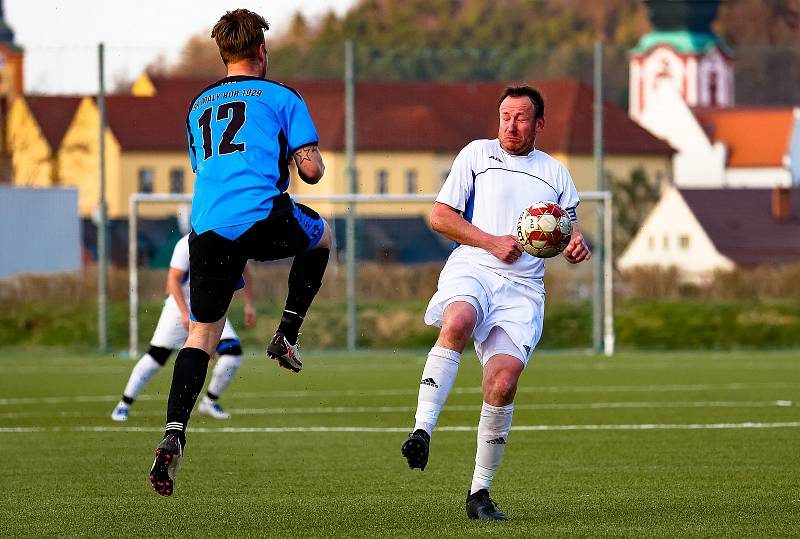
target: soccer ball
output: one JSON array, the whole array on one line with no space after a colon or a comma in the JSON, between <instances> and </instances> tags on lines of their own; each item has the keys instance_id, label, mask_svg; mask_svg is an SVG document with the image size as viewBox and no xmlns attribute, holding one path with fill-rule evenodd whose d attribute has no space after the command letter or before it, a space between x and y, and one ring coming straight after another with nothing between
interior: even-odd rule
<instances>
[{"instance_id":1,"label":"soccer ball","mask_svg":"<svg viewBox=\"0 0 800 539\"><path fill-rule=\"evenodd\" d=\"M557 204L549 201L539 201L526 208L517 220L516 229L517 238L525 251L533 256L541 258L549 258L561 253L570 242L572 229L572 223L566 211Z\"/></svg>"}]
</instances>

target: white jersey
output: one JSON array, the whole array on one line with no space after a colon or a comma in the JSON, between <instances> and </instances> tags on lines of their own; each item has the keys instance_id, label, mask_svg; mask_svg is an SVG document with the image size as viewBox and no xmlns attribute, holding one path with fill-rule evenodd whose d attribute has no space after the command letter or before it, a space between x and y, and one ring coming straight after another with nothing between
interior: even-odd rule
<instances>
[{"instance_id":1,"label":"white jersey","mask_svg":"<svg viewBox=\"0 0 800 539\"><path fill-rule=\"evenodd\" d=\"M483 139L471 142L456 157L450 172L436 200L462 212L465 219L483 231L495 235L516 235L515 228L517 219L528 206L539 201L549 201L556 202L567 211L572 221L576 220L576 209L580 201L570 174L564 165L544 152L535 149L526 156L509 155L501 146L498 139L489 140ZM449 259L463 258L471 263L487 268L512 281L529 286L543 293L544 260L524 252L514 263L508 265L481 248L463 245L458 245Z\"/></svg>"},{"instance_id":2,"label":"white jersey","mask_svg":"<svg viewBox=\"0 0 800 539\"><path fill-rule=\"evenodd\" d=\"M181 285L183 294L187 304L189 300L189 261L190 257L189 252L188 234L179 240L176 244L173 251L172 257L169 264L170 268L174 268L185 272Z\"/></svg>"}]
</instances>

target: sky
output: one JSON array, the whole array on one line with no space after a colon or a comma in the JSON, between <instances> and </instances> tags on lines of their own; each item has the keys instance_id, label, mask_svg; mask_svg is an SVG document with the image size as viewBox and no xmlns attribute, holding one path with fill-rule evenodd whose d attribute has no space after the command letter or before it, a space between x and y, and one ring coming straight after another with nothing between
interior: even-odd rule
<instances>
[{"instance_id":1,"label":"sky","mask_svg":"<svg viewBox=\"0 0 800 539\"><path fill-rule=\"evenodd\" d=\"M311 20L321 17L330 10L342 15L356 0L255 1L251 0L80 0L1 0L6 21L15 33L15 42L25 49L25 93L90 94L98 91L98 43L104 42L106 51L106 87L110 89L119 80L133 80L152 62L161 55L170 63L177 58L182 47L191 35L208 32L224 11L241 7L257 12L269 21L271 28L267 35L267 40L282 33L297 10Z\"/></svg>"}]
</instances>

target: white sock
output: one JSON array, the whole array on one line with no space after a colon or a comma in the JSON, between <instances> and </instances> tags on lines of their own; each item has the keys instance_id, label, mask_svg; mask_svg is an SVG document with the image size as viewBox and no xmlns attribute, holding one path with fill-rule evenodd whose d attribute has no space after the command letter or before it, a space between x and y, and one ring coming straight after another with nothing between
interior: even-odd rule
<instances>
[{"instance_id":1,"label":"white sock","mask_svg":"<svg viewBox=\"0 0 800 539\"><path fill-rule=\"evenodd\" d=\"M496 407L483 402L478 428L477 439L476 465L474 471L470 493L474 493L482 489L488 489L502 458L508 438L511 425L514 407L513 403L502 407Z\"/></svg>"},{"instance_id":2,"label":"white sock","mask_svg":"<svg viewBox=\"0 0 800 539\"><path fill-rule=\"evenodd\" d=\"M422 375L415 418L415 425L414 430L422 429L431 435L436 425L439 414L452 388L457 374L461 356L460 353L446 348L434 346L429 353Z\"/></svg>"},{"instance_id":3,"label":"white sock","mask_svg":"<svg viewBox=\"0 0 800 539\"><path fill-rule=\"evenodd\" d=\"M218 397L224 392L234 378L241 364L242 359L242 355L220 355L212 372L212 377L207 390L210 393Z\"/></svg>"},{"instance_id":4,"label":"white sock","mask_svg":"<svg viewBox=\"0 0 800 539\"><path fill-rule=\"evenodd\" d=\"M146 352L140 359L134 367L124 391L123 395L131 399L135 399L152 376L156 372L162 368L162 366Z\"/></svg>"}]
</instances>

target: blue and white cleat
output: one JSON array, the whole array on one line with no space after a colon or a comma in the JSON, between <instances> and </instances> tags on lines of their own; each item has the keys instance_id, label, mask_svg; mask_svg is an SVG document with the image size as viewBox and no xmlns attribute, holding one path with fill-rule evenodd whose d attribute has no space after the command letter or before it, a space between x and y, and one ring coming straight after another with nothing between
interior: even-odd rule
<instances>
[{"instance_id":1,"label":"blue and white cleat","mask_svg":"<svg viewBox=\"0 0 800 539\"><path fill-rule=\"evenodd\" d=\"M208 396L204 396L197 408L198 413L217 419L223 420L228 419L231 417L230 413L226 412L217 401L211 400Z\"/></svg>"},{"instance_id":2,"label":"blue and white cleat","mask_svg":"<svg viewBox=\"0 0 800 539\"><path fill-rule=\"evenodd\" d=\"M127 421L129 416L129 405L121 401L120 401L112 412L111 417L112 421L122 422Z\"/></svg>"}]
</instances>

